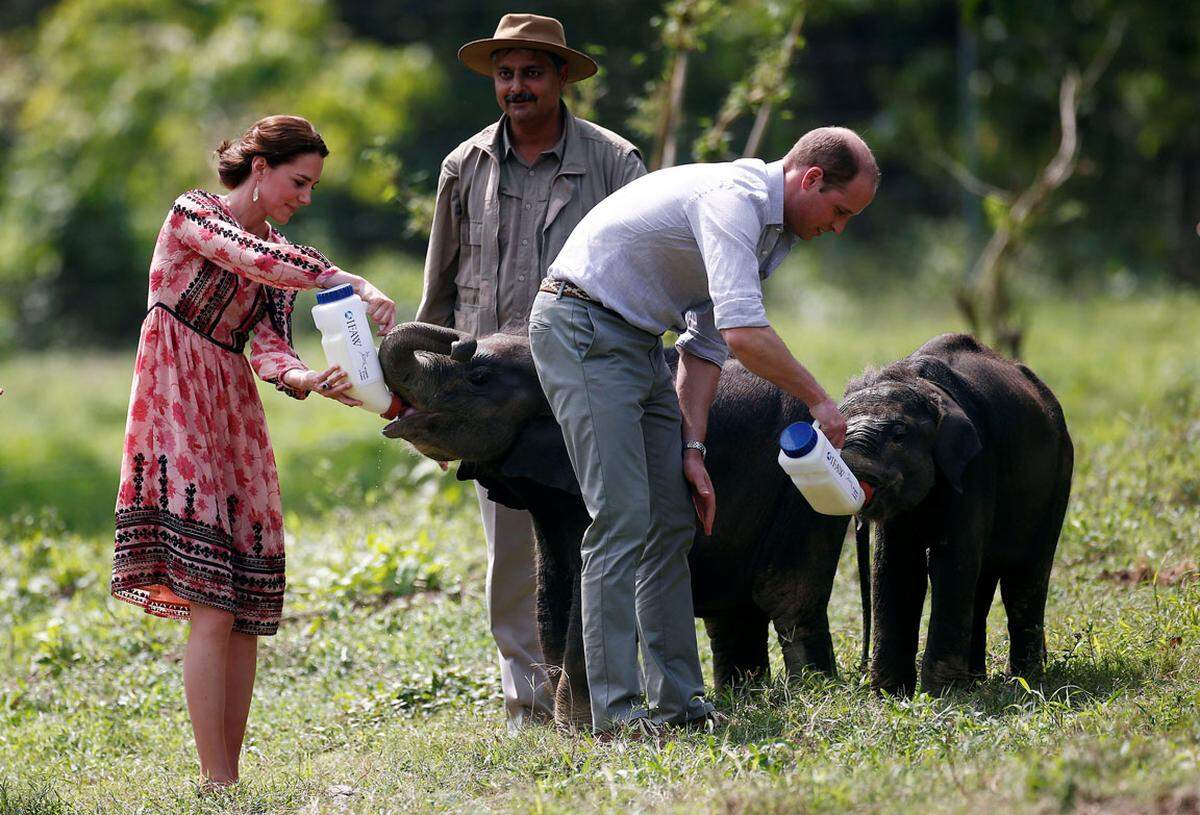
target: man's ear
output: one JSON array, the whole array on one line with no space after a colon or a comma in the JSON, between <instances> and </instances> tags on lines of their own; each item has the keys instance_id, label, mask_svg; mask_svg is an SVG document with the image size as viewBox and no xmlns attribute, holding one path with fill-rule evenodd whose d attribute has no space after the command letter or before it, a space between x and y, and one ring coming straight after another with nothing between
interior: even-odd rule
<instances>
[{"instance_id":1,"label":"man's ear","mask_svg":"<svg viewBox=\"0 0 1200 815\"><path fill-rule=\"evenodd\" d=\"M541 416L524 424L505 457L500 461L499 470L506 477L528 479L543 486L549 487L577 497L582 497L566 448L559 425L551 416Z\"/></svg>"},{"instance_id":2,"label":"man's ear","mask_svg":"<svg viewBox=\"0 0 1200 815\"><path fill-rule=\"evenodd\" d=\"M815 186L819 188L823 180L823 169L818 166L812 166L807 169L802 177L802 189L807 190Z\"/></svg>"},{"instance_id":3,"label":"man's ear","mask_svg":"<svg viewBox=\"0 0 1200 815\"><path fill-rule=\"evenodd\" d=\"M965 469L969 463L983 448L975 426L957 403L946 395L941 395L942 415L937 428L934 446L934 458L937 465L954 489L959 493L963 492L962 480Z\"/></svg>"}]
</instances>

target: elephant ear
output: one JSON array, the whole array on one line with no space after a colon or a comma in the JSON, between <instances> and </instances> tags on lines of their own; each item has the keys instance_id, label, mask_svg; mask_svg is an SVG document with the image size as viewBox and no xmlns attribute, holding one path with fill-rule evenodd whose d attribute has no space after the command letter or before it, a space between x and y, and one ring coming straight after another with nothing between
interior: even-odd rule
<instances>
[{"instance_id":1,"label":"elephant ear","mask_svg":"<svg viewBox=\"0 0 1200 815\"><path fill-rule=\"evenodd\" d=\"M541 416L526 422L519 431L513 444L499 464L499 471L505 478L521 478L530 480L541 486L552 488L576 497L582 497L560 428L556 421L550 416Z\"/></svg>"},{"instance_id":2,"label":"elephant ear","mask_svg":"<svg viewBox=\"0 0 1200 815\"><path fill-rule=\"evenodd\" d=\"M508 480L501 476L490 466L473 461L463 460L456 471L456 478L461 481L475 480L485 491L489 500L512 509L521 510L529 510L528 506L524 499Z\"/></svg>"},{"instance_id":3,"label":"elephant ear","mask_svg":"<svg viewBox=\"0 0 1200 815\"><path fill-rule=\"evenodd\" d=\"M947 395L943 395L941 400L943 413L938 426L934 446L934 457L938 466L954 489L959 493L963 492L962 479L968 463L983 449L976 427L959 405Z\"/></svg>"},{"instance_id":4,"label":"elephant ear","mask_svg":"<svg viewBox=\"0 0 1200 815\"><path fill-rule=\"evenodd\" d=\"M938 466L956 491L962 492L962 477L967 465L982 449L981 435L969 415L980 415L977 407L981 401L976 389L944 360L934 356L921 354L910 358L914 370L920 377L934 386L940 398L942 413L935 441L934 457Z\"/></svg>"}]
</instances>

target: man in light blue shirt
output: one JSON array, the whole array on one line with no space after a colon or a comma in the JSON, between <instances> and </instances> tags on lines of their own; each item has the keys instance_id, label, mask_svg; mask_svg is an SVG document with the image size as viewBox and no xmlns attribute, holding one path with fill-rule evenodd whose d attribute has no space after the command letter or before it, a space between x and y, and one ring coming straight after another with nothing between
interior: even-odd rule
<instances>
[{"instance_id":1,"label":"man in light blue shirt","mask_svg":"<svg viewBox=\"0 0 1200 815\"><path fill-rule=\"evenodd\" d=\"M687 488L706 532L710 533L717 503L703 460L707 419L722 365L730 351L746 367L806 403L832 443L841 447L846 423L833 400L770 327L762 302L761 281L780 264L796 239L809 240L829 231L840 234L848 221L872 202L879 180L878 166L863 139L845 128L821 128L805 134L781 161L768 164L754 159L723 164L682 166L653 173L627 185L594 207L578 225L551 266L530 316L530 340L538 375L562 432L592 522L583 538L581 587L584 645L594 727L601 732L638 719L677 725L710 720L695 639L687 555L695 531ZM663 357L662 333L680 331L678 375L673 379ZM645 659L646 699L643 703L637 663L639 630Z\"/></svg>"}]
</instances>

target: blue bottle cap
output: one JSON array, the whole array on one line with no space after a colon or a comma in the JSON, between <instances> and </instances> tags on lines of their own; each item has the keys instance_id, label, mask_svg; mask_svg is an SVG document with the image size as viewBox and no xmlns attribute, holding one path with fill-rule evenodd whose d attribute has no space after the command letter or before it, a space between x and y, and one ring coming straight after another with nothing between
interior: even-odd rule
<instances>
[{"instance_id":1,"label":"blue bottle cap","mask_svg":"<svg viewBox=\"0 0 1200 815\"><path fill-rule=\"evenodd\" d=\"M353 287L349 284L345 284L319 291L316 295L316 300L318 304L323 304L333 302L353 296Z\"/></svg>"},{"instance_id":2,"label":"blue bottle cap","mask_svg":"<svg viewBox=\"0 0 1200 815\"><path fill-rule=\"evenodd\" d=\"M809 423L803 422L795 422L783 430L780 435L780 448L789 458L799 458L804 456L812 450L817 444L817 433Z\"/></svg>"}]
</instances>

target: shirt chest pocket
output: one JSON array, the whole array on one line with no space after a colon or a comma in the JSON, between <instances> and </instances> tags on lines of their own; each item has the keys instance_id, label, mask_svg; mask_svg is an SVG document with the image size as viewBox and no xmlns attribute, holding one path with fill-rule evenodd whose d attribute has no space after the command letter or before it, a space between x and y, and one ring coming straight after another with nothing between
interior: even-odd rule
<instances>
[{"instance_id":1,"label":"shirt chest pocket","mask_svg":"<svg viewBox=\"0 0 1200 815\"><path fill-rule=\"evenodd\" d=\"M482 221L466 220L461 223L460 230L460 242L465 245L476 247L482 245L483 225Z\"/></svg>"}]
</instances>

